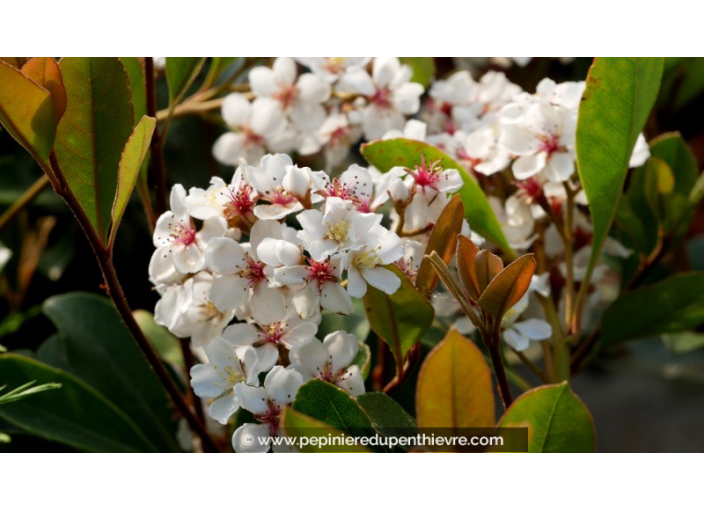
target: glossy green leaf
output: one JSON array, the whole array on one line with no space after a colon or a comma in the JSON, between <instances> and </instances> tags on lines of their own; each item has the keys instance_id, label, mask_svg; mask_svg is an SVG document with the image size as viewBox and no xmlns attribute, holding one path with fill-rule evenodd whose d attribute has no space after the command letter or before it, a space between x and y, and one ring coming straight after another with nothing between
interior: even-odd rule
<instances>
[{"instance_id":1,"label":"glossy green leaf","mask_svg":"<svg viewBox=\"0 0 704 510\"><path fill-rule=\"evenodd\" d=\"M680 273L657 283L623 294L608 308L603 317L600 341L605 347L631 339L656 336L663 333L675 333L695 328L704 322L704 302L701 297L704 286L704 273Z\"/></svg>"},{"instance_id":2,"label":"glossy green leaf","mask_svg":"<svg viewBox=\"0 0 704 510\"><path fill-rule=\"evenodd\" d=\"M144 116L134 130L126 144L119 163L117 187L112 210L112 223L109 244L113 243L122 217L129 201L133 189L137 181L142 163L149 149L151 140L157 122L153 117Z\"/></svg>"},{"instance_id":3,"label":"glossy green leaf","mask_svg":"<svg viewBox=\"0 0 704 510\"><path fill-rule=\"evenodd\" d=\"M366 436L373 432L372 426L367 416L362 410L354 398L345 391L332 384L319 380L312 380L300 387L292 405L294 410L319 421L348 435L355 436Z\"/></svg>"},{"instance_id":4,"label":"glossy green leaf","mask_svg":"<svg viewBox=\"0 0 704 510\"><path fill-rule=\"evenodd\" d=\"M135 319L149 341L154 348L163 360L175 366L180 367L184 366L183 355L180 345L179 339L170 333L166 327L156 324L152 313L145 310L135 310L133 313Z\"/></svg>"},{"instance_id":5,"label":"glossy green leaf","mask_svg":"<svg viewBox=\"0 0 704 510\"><path fill-rule=\"evenodd\" d=\"M431 427L448 428L493 427L495 423L495 402L490 370L480 350L470 341L453 328L447 334L444 340L428 354L419 372L416 394L416 415L419 427L426 428Z\"/></svg>"},{"instance_id":6,"label":"glossy green leaf","mask_svg":"<svg viewBox=\"0 0 704 510\"><path fill-rule=\"evenodd\" d=\"M498 427L528 427L528 449L529 453L556 452L594 452L596 445L595 429L592 417L586 406L573 392L566 381L560 384L542 386L528 391L515 400L499 422Z\"/></svg>"},{"instance_id":7,"label":"glossy green leaf","mask_svg":"<svg viewBox=\"0 0 704 510\"><path fill-rule=\"evenodd\" d=\"M376 432L387 437L398 437L417 434L417 426L415 420L395 401L386 394L378 392L372 392L361 395L356 399L358 403L370 419L372 425Z\"/></svg>"},{"instance_id":8,"label":"glossy green leaf","mask_svg":"<svg viewBox=\"0 0 704 510\"><path fill-rule=\"evenodd\" d=\"M289 408L284 410L283 416L281 422L287 437L294 438L298 438L299 443L298 450L304 453L372 453L365 447L360 445L350 444L338 444L334 445L328 444L321 446L310 444L314 440L330 441L331 437L339 437L344 438L345 434L317 420ZM300 446L300 439L305 437L308 442L305 446Z\"/></svg>"},{"instance_id":9,"label":"glossy green leaf","mask_svg":"<svg viewBox=\"0 0 704 510\"><path fill-rule=\"evenodd\" d=\"M172 107L179 103L186 93L200 71L205 61L204 57L168 57L166 60L166 74L169 90L170 107Z\"/></svg>"},{"instance_id":10,"label":"glossy green leaf","mask_svg":"<svg viewBox=\"0 0 704 510\"><path fill-rule=\"evenodd\" d=\"M64 342L66 356L73 375L90 385L126 413L160 451L178 451L175 435L176 428L168 396L110 302L102 297L86 293L71 293L52 297L44 303L44 312L56 326Z\"/></svg>"},{"instance_id":11,"label":"glossy green leaf","mask_svg":"<svg viewBox=\"0 0 704 510\"><path fill-rule=\"evenodd\" d=\"M39 163L45 169L49 168L49 157L56 133L56 122L53 111L51 96L49 92L24 75L21 71L4 62L0 62L0 122L13 138L21 144Z\"/></svg>"},{"instance_id":12,"label":"glossy green leaf","mask_svg":"<svg viewBox=\"0 0 704 510\"><path fill-rule=\"evenodd\" d=\"M456 196L450 200L441 213L430 235L425 253L429 255L435 250L443 261L447 266L454 255L457 244L457 236L461 232L464 213L464 209L460 197ZM421 262L416 278L416 287L424 296L428 297L439 281L439 277L431 262L424 257Z\"/></svg>"},{"instance_id":13,"label":"glossy green leaf","mask_svg":"<svg viewBox=\"0 0 704 510\"><path fill-rule=\"evenodd\" d=\"M483 191L479 185L460 164L439 149L424 142L406 139L393 139L368 143L363 145L361 151L366 160L382 172L386 172L397 165L412 169L421 164L422 156L428 162L440 161L441 165L447 169L457 169L462 177L464 184L458 193L462 199L465 211L465 216L469 223L472 230L491 241L502 249L508 256L513 257L515 253L508 244L498 221Z\"/></svg>"},{"instance_id":14,"label":"glossy green leaf","mask_svg":"<svg viewBox=\"0 0 704 510\"><path fill-rule=\"evenodd\" d=\"M383 266L394 272L401 280L401 287L391 296L369 285L363 301L368 320L372 330L383 340L388 344L398 364L402 364L408 350L416 344L431 325L434 317L434 310L431 304L420 293L400 269L394 265Z\"/></svg>"},{"instance_id":15,"label":"glossy green leaf","mask_svg":"<svg viewBox=\"0 0 704 510\"><path fill-rule=\"evenodd\" d=\"M146 83L143 64L140 58L134 57L120 57L121 60L127 74L130 86L135 117L135 121L140 121L143 116L147 114Z\"/></svg>"},{"instance_id":16,"label":"glossy green leaf","mask_svg":"<svg viewBox=\"0 0 704 510\"><path fill-rule=\"evenodd\" d=\"M133 130L134 118L128 77L119 58L92 58L63 58L60 63L68 100L67 110L57 128L55 151L63 174L71 191L78 201L101 239L106 242L111 219L118 178L118 168L124 147Z\"/></svg>"},{"instance_id":17,"label":"glossy green leaf","mask_svg":"<svg viewBox=\"0 0 704 510\"><path fill-rule=\"evenodd\" d=\"M63 386L59 390L37 394L31 397L0 408L0 417L25 431L49 440L66 444L83 451L98 452L146 452L157 450L134 423L112 403L87 385L71 375L28 358L12 354L0 355L0 384L15 387L34 379L38 384L57 382Z\"/></svg>"},{"instance_id":18,"label":"glossy green leaf","mask_svg":"<svg viewBox=\"0 0 704 510\"><path fill-rule=\"evenodd\" d=\"M422 85L425 89L429 86L433 79L436 73L435 60L433 57L401 57L400 60L403 64L409 65L413 71L411 80Z\"/></svg>"},{"instance_id":19,"label":"glossy green leaf","mask_svg":"<svg viewBox=\"0 0 704 510\"><path fill-rule=\"evenodd\" d=\"M579 110L576 139L576 150L580 180L588 198L594 229L589 275L597 260L614 218L628 169L630 159L637 137L641 133L658 93L663 69L663 58L597 58L589 72L586 87Z\"/></svg>"}]
</instances>

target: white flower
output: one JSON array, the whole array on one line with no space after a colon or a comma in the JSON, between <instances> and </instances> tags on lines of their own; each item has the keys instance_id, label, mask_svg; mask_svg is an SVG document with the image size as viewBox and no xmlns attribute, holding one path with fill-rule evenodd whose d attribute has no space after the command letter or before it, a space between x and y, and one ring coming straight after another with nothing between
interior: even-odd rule
<instances>
[{"instance_id":1,"label":"white flower","mask_svg":"<svg viewBox=\"0 0 704 510\"><path fill-rule=\"evenodd\" d=\"M533 292L536 292L547 298L550 294L549 279L549 273L543 273L545 274L533 276L528 290L524 295L504 316L502 320L502 326L504 330L502 334L504 340L517 351L525 351L529 346L531 341L537 341L546 339L552 337L552 326L544 320L539 318L527 318L523 320L518 320L521 316L528 308L530 297Z\"/></svg>"},{"instance_id":2,"label":"white flower","mask_svg":"<svg viewBox=\"0 0 704 510\"><path fill-rule=\"evenodd\" d=\"M337 255L319 262L309 257L306 265L299 265L287 267L280 267L275 270L275 278L280 284L296 287L293 299L294 305L299 316L304 319L310 318L318 313L321 307L334 313L346 315L352 313L353 307L350 296L340 283L341 271L343 255Z\"/></svg>"},{"instance_id":3,"label":"white flower","mask_svg":"<svg viewBox=\"0 0 704 510\"><path fill-rule=\"evenodd\" d=\"M277 102L270 99L258 99L251 103L243 94L233 93L226 97L222 106L223 119L231 131L220 136L216 141L213 147L213 155L220 163L228 165L236 165L241 158L251 161L259 160L264 154L267 147L274 147L280 145L285 137L286 120Z\"/></svg>"},{"instance_id":4,"label":"white flower","mask_svg":"<svg viewBox=\"0 0 704 510\"><path fill-rule=\"evenodd\" d=\"M232 442L235 451L239 453L263 453L269 451L269 445L260 441L258 438L277 437L280 432L279 423L283 409L293 401L299 388L303 383L303 379L300 373L290 367L275 366L267 375L263 387L257 387L245 385L238 385L235 389L241 407L251 412L259 423L250 423L240 426L233 435ZM287 448L274 446L273 451L284 450Z\"/></svg>"},{"instance_id":5,"label":"white flower","mask_svg":"<svg viewBox=\"0 0 704 510\"><path fill-rule=\"evenodd\" d=\"M224 338L216 337L203 348L208 358L208 363L193 366L190 372L192 386L195 394L202 398L214 399L209 408L209 415L220 423L225 425L230 417L239 407L239 402L234 388L240 384L258 386L259 382L258 378L259 372L255 370L257 363L257 353L250 347L235 347Z\"/></svg>"},{"instance_id":6,"label":"white flower","mask_svg":"<svg viewBox=\"0 0 704 510\"><path fill-rule=\"evenodd\" d=\"M518 157L512 168L515 177L520 180L529 178L541 172L549 181L560 182L567 181L574 172L574 149L576 122L576 116L566 109L551 105L541 100L536 100L526 108L525 112L517 122L503 123L499 143L510 153Z\"/></svg>"},{"instance_id":7,"label":"white flower","mask_svg":"<svg viewBox=\"0 0 704 510\"><path fill-rule=\"evenodd\" d=\"M638 167L644 164L650 156L650 152L648 143L645 138L642 132L637 138L633 152L629 162L629 167L632 168Z\"/></svg>"},{"instance_id":8,"label":"white flower","mask_svg":"<svg viewBox=\"0 0 704 510\"><path fill-rule=\"evenodd\" d=\"M368 103L362 110L362 125L366 139L378 139L387 132L394 129L402 129L405 122L405 115L411 115L416 113L420 107L420 97L423 92L423 87L419 84L410 82L412 74L411 68L406 65L401 65L397 57L376 57L373 62L372 77L363 68L343 75L338 83L338 90L345 92L366 96Z\"/></svg>"},{"instance_id":9,"label":"white flower","mask_svg":"<svg viewBox=\"0 0 704 510\"><path fill-rule=\"evenodd\" d=\"M534 232L535 222L529 205L519 199L518 194L515 194L507 199L504 207L497 197L489 197L489 202L497 218L508 243L513 249L525 249L529 247L535 239Z\"/></svg>"},{"instance_id":10,"label":"white flower","mask_svg":"<svg viewBox=\"0 0 704 510\"><path fill-rule=\"evenodd\" d=\"M318 316L304 321L297 314L290 297L286 301L284 314L276 320L265 324L261 324L256 322L235 324L227 327L222 335L235 346L254 346L258 356L258 370L264 372L268 371L277 363L281 349L289 350L309 339L314 338L318 328L315 321L321 318Z\"/></svg>"},{"instance_id":11,"label":"white flower","mask_svg":"<svg viewBox=\"0 0 704 510\"><path fill-rule=\"evenodd\" d=\"M384 134L382 138L384 140L402 138L421 141L425 141L427 132L427 123L413 119L409 119L405 124L403 130L393 129Z\"/></svg>"},{"instance_id":12,"label":"white flower","mask_svg":"<svg viewBox=\"0 0 704 510\"><path fill-rule=\"evenodd\" d=\"M284 304L280 291L271 286L274 268L259 259L257 250L262 241L273 236L281 236L282 227L278 222L271 220L260 220L253 226L250 236L250 242L243 245L229 238L222 238L212 241L206 253L206 262L209 269L220 276L213 284L210 298L220 310L235 309L247 304L257 320L265 323L276 320L282 316Z\"/></svg>"},{"instance_id":13,"label":"white flower","mask_svg":"<svg viewBox=\"0 0 704 510\"><path fill-rule=\"evenodd\" d=\"M510 162L510 157L507 151L498 145L496 129L494 126L486 126L468 135L462 131L455 132L455 138L461 140L462 146L459 152L458 156L462 159L470 163L470 168L479 173L486 175L492 175L506 168Z\"/></svg>"},{"instance_id":14,"label":"white flower","mask_svg":"<svg viewBox=\"0 0 704 510\"><path fill-rule=\"evenodd\" d=\"M168 289L157 303L155 309L154 317L157 324L167 327L176 336L182 338L190 337L194 345L201 347L213 338L221 335L226 325L234 318L234 310L220 311L210 300L210 296L213 279L211 275L205 272L201 272L181 285L176 285Z\"/></svg>"},{"instance_id":15,"label":"white flower","mask_svg":"<svg viewBox=\"0 0 704 510\"><path fill-rule=\"evenodd\" d=\"M413 283L414 282L421 262L422 262L426 247L421 243L415 240L409 239L402 239L403 256L398 260L395 263Z\"/></svg>"},{"instance_id":16,"label":"white flower","mask_svg":"<svg viewBox=\"0 0 704 510\"><path fill-rule=\"evenodd\" d=\"M379 266L390 264L397 261L403 257L404 252L399 236L380 225L375 225L369 232L366 245L358 249L350 251L347 258L347 265L348 283L347 290L352 297L361 298L366 294L368 284L388 294L396 293L402 282L394 273L387 269Z\"/></svg>"},{"instance_id":17,"label":"white flower","mask_svg":"<svg viewBox=\"0 0 704 510\"><path fill-rule=\"evenodd\" d=\"M308 68L314 73L322 78L329 83L334 83L342 76L348 72L357 71L366 67L371 60L371 57L296 57L296 60Z\"/></svg>"},{"instance_id":18,"label":"white flower","mask_svg":"<svg viewBox=\"0 0 704 510\"><path fill-rule=\"evenodd\" d=\"M152 260L155 265L154 258L161 257L173 263L176 270L182 274L195 273L204 267L204 249L210 240L224 235L227 229L226 223L223 217L211 217L204 222L201 230L197 231L188 213L186 201L186 193L184 187L178 184L172 188L170 202L171 210L164 213L158 218L153 235L153 241L157 250L153 256ZM157 265L168 272L167 264L163 261ZM154 267L154 272L157 279L161 278Z\"/></svg>"},{"instance_id":19,"label":"white flower","mask_svg":"<svg viewBox=\"0 0 704 510\"><path fill-rule=\"evenodd\" d=\"M337 112L332 112L325 120L318 129L316 133L316 140L320 147L325 146L325 152L326 164L329 169L342 162L348 156L350 147L359 141L362 133L361 128L351 123L347 115Z\"/></svg>"},{"instance_id":20,"label":"white flower","mask_svg":"<svg viewBox=\"0 0 704 510\"><path fill-rule=\"evenodd\" d=\"M291 350L290 357L292 364L303 376L306 380L319 379L333 384L355 396L365 393L364 383L359 366L351 364L358 352L359 344L355 336L342 331L337 331L327 335L322 343L318 339L312 338L298 345Z\"/></svg>"},{"instance_id":21,"label":"white flower","mask_svg":"<svg viewBox=\"0 0 704 510\"><path fill-rule=\"evenodd\" d=\"M326 113L322 105L330 96L331 91L330 84L317 75L310 73L302 74L296 82L296 65L293 59L286 57L280 57L275 60L272 68L260 66L250 70L249 79L252 90L258 98L270 98L276 102L278 110L281 114L287 113L297 128L304 131L310 131L318 128L325 119Z\"/></svg>"},{"instance_id":22,"label":"white flower","mask_svg":"<svg viewBox=\"0 0 704 510\"><path fill-rule=\"evenodd\" d=\"M380 222L382 216L371 213L361 213L355 210L349 210L347 203L343 199L336 197L327 198L325 206L325 214L313 209L301 212L297 218L303 229L298 235L303 242L306 249L316 261L320 262L334 254L361 246L365 243L366 236L372 226Z\"/></svg>"}]
</instances>

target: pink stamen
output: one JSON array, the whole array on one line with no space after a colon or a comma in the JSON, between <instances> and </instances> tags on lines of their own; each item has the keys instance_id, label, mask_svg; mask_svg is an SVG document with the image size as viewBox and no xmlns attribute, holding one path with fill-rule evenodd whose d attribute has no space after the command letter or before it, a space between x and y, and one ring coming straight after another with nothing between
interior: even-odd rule
<instances>
[{"instance_id":1,"label":"pink stamen","mask_svg":"<svg viewBox=\"0 0 704 510\"><path fill-rule=\"evenodd\" d=\"M306 268L309 274L306 280L309 282L316 281L319 289L322 288L323 284L327 282L337 282L337 279L335 275L335 267L331 264L330 259L320 262L314 260L309 258L308 261L309 266Z\"/></svg>"},{"instance_id":2,"label":"pink stamen","mask_svg":"<svg viewBox=\"0 0 704 510\"><path fill-rule=\"evenodd\" d=\"M375 104L380 108L391 108L391 93L390 89L383 88L385 89L378 89L372 97L371 102Z\"/></svg>"},{"instance_id":3,"label":"pink stamen","mask_svg":"<svg viewBox=\"0 0 704 510\"><path fill-rule=\"evenodd\" d=\"M558 151L559 147L558 141L556 135L549 135L551 136L544 137L541 142L540 148L539 150L547 153L548 156L557 151Z\"/></svg>"}]
</instances>

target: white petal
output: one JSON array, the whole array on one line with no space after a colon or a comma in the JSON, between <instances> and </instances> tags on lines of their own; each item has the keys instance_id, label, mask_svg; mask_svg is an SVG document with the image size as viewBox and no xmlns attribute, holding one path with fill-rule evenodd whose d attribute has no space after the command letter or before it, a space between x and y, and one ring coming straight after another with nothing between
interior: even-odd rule
<instances>
[{"instance_id":1,"label":"white petal","mask_svg":"<svg viewBox=\"0 0 704 510\"><path fill-rule=\"evenodd\" d=\"M310 274L306 266L298 265L299 266L281 267L276 269L274 275L276 281L283 285L301 285L305 283L306 279Z\"/></svg>"},{"instance_id":2,"label":"white petal","mask_svg":"<svg viewBox=\"0 0 704 510\"><path fill-rule=\"evenodd\" d=\"M244 304L248 296L249 292L247 285L247 281L237 276L222 276L214 281L209 294L210 301L215 305L217 309L223 313L238 308Z\"/></svg>"},{"instance_id":3,"label":"white petal","mask_svg":"<svg viewBox=\"0 0 704 510\"><path fill-rule=\"evenodd\" d=\"M533 132L521 125L508 125L503 127L499 140L499 144L503 146L508 152L514 155L522 155L529 154L537 150L539 143Z\"/></svg>"},{"instance_id":4,"label":"white petal","mask_svg":"<svg viewBox=\"0 0 704 510\"><path fill-rule=\"evenodd\" d=\"M245 149L245 135L228 132L223 134L218 138L213 146L212 153L214 158L219 162L225 165L235 165L241 157L243 157Z\"/></svg>"},{"instance_id":5,"label":"white petal","mask_svg":"<svg viewBox=\"0 0 704 510\"><path fill-rule=\"evenodd\" d=\"M355 298L361 299L366 294L367 290L367 284L365 280L362 276L359 271L356 267L353 266L348 269L348 279L347 290L350 295Z\"/></svg>"},{"instance_id":6,"label":"white petal","mask_svg":"<svg viewBox=\"0 0 704 510\"><path fill-rule=\"evenodd\" d=\"M192 367L190 372L191 382L191 386L195 394L202 398L213 398L217 397L222 393L223 389L220 383L218 371L210 364L200 364Z\"/></svg>"},{"instance_id":7,"label":"white petal","mask_svg":"<svg viewBox=\"0 0 704 510\"><path fill-rule=\"evenodd\" d=\"M299 388L303 384L303 380L301 374L295 370L291 368L276 370L276 366L267 376L265 380L265 386L267 395L270 400L279 406L283 406L293 401Z\"/></svg>"},{"instance_id":8,"label":"white petal","mask_svg":"<svg viewBox=\"0 0 704 510\"><path fill-rule=\"evenodd\" d=\"M265 414L268 410L266 390L262 387L256 387L239 384L235 386L235 391L241 407L256 415Z\"/></svg>"},{"instance_id":9,"label":"white petal","mask_svg":"<svg viewBox=\"0 0 704 510\"><path fill-rule=\"evenodd\" d=\"M228 326L223 333L223 337L230 342L231 345L236 346L252 346L258 339L257 329L254 325L246 323L240 323Z\"/></svg>"},{"instance_id":10,"label":"white petal","mask_svg":"<svg viewBox=\"0 0 704 510\"><path fill-rule=\"evenodd\" d=\"M265 281L257 283L252 293L250 300L250 309L253 316L256 321L261 324L268 324L280 321L284 316L284 301L281 292L277 289L268 287Z\"/></svg>"},{"instance_id":11,"label":"white petal","mask_svg":"<svg viewBox=\"0 0 704 510\"><path fill-rule=\"evenodd\" d=\"M320 303L322 307L334 313L347 315L353 312L353 306L350 296L339 283L329 282L325 282L322 287L320 294Z\"/></svg>"},{"instance_id":12,"label":"white petal","mask_svg":"<svg viewBox=\"0 0 704 510\"><path fill-rule=\"evenodd\" d=\"M308 378L315 378L319 377L323 370L324 365L329 361L329 355L328 351L318 339L311 338L296 346L290 350L289 355L291 361L304 377Z\"/></svg>"},{"instance_id":13,"label":"white petal","mask_svg":"<svg viewBox=\"0 0 704 510\"><path fill-rule=\"evenodd\" d=\"M323 103L329 99L331 92L330 85L318 76L310 73L307 73L300 76L297 82L298 96L303 102L310 103Z\"/></svg>"},{"instance_id":14,"label":"white petal","mask_svg":"<svg viewBox=\"0 0 704 510\"><path fill-rule=\"evenodd\" d=\"M546 178L553 182L563 182L568 180L574 172L574 161L572 155L568 153L561 153L555 152L550 157L544 174Z\"/></svg>"},{"instance_id":15,"label":"white petal","mask_svg":"<svg viewBox=\"0 0 704 510\"><path fill-rule=\"evenodd\" d=\"M244 251L240 244L230 238L222 237L223 238L213 239L208 245L205 254L205 261L206 265L210 270L220 274L229 275L233 274L241 269L245 266Z\"/></svg>"},{"instance_id":16,"label":"white petal","mask_svg":"<svg viewBox=\"0 0 704 510\"><path fill-rule=\"evenodd\" d=\"M340 330L327 335L324 340L323 344L332 358L332 368L334 373L350 365L352 361L357 354L359 349L359 344L357 338L353 335Z\"/></svg>"},{"instance_id":17,"label":"white petal","mask_svg":"<svg viewBox=\"0 0 704 510\"><path fill-rule=\"evenodd\" d=\"M513 329L506 329L503 334L503 339L512 347L517 351L521 352L528 348L530 344L530 339Z\"/></svg>"},{"instance_id":18,"label":"white petal","mask_svg":"<svg viewBox=\"0 0 704 510\"><path fill-rule=\"evenodd\" d=\"M180 272L184 274L195 273L201 270L204 266L205 262L205 258L200 248L194 243L182 249L174 249L173 256L174 267Z\"/></svg>"},{"instance_id":19,"label":"white petal","mask_svg":"<svg viewBox=\"0 0 704 510\"><path fill-rule=\"evenodd\" d=\"M270 437L269 427L264 424L247 423L239 427L233 435L232 442L235 452L240 453L265 453L270 450L270 446L266 443L265 439Z\"/></svg>"},{"instance_id":20,"label":"white petal","mask_svg":"<svg viewBox=\"0 0 704 510\"><path fill-rule=\"evenodd\" d=\"M532 340L541 340L549 338L552 334L552 328L550 324L543 320L533 318L518 322L513 325L514 330L515 329L521 334Z\"/></svg>"},{"instance_id":21,"label":"white petal","mask_svg":"<svg viewBox=\"0 0 704 510\"><path fill-rule=\"evenodd\" d=\"M222 425L226 425L229 419L239 408L239 401L234 393L229 393L213 401L209 407L208 414Z\"/></svg>"},{"instance_id":22,"label":"white petal","mask_svg":"<svg viewBox=\"0 0 704 510\"><path fill-rule=\"evenodd\" d=\"M514 163L512 167L513 173L516 179L522 180L527 179L535 175L545 168L546 162L546 152L540 152L536 154L531 154L519 157Z\"/></svg>"},{"instance_id":23,"label":"white petal","mask_svg":"<svg viewBox=\"0 0 704 510\"><path fill-rule=\"evenodd\" d=\"M275 94L277 87L275 76L272 70L263 66L257 66L250 71L248 76L251 89L257 97L269 97Z\"/></svg>"},{"instance_id":24,"label":"white petal","mask_svg":"<svg viewBox=\"0 0 704 510\"><path fill-rule=\"evenodd\" d=\"M251 104L244 95L237 93L227 95L223 102L222 109L222 116L228 126L235 128L248 125L251 114Z\"/></svg>"},{"instance_id":25,"label":"white petal","mask_svg":"<svg viewBox=\"0 0 704 510\"><path fill-rule=\"evenodd\" d=\"M296 65L294 60L289 57L278 57L274 62L272 68L276 81L278 85L292 85L296 77Z\"/></svg>"},{"instance_id":26,"label":"white petal","mask_svg":"<svg viewBox=\"0 0 704 510\"><path fill-rule=\"evenodd\" d=\"M363 268L361 271L362 275L367 282L374 287L390 295L396 292L401 287L401 280L392 272L382 267L377 267L373 268Z\"/></svg>"},{"instance_id":27,"label":"white petal","mask_svg":"<svg viewBox=\"0 0 704 510\"><path fill-rule=\"evenodd\" d=\"M336 385L349 393L354 397L361 395L365 393L364 381L362 376L360 367L353 364L345 373L341 379L337 381Z\"/></svg>"}]
</instances>

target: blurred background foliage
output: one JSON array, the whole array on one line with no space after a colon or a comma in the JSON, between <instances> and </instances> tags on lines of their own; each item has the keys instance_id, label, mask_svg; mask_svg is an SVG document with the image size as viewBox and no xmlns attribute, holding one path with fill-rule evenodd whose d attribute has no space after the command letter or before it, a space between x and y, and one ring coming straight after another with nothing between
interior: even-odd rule
<instances>
[{"instance_id":1,"label":"blurred background foliage","mask_svg":"<svg viewBox=\"0 0 704 510\"><path fill-rule=\"evenodd\" d=\"M624 343L602 351L571 383L595 416L599 451L702 451L704 442L704 328L700 331ZM58 338L81 336L67 331L58 316L62 294L78 291L104 297L101 274L88 242L63 201L47 188L0 231L0 345L8 350L45 360L51 358L53 367L61 363ZM132 309L140 310L138 320L165 360L178 365L180 353L176 340L150 320L158 296L148 281L147 268L154 247L138 194L134 193L118 234L114 252L115 266ZM664 132L679 131L696 157L699 170L704 164L704 58L668 58L658 101L645 129L648 140ZM205 185L215 174L229 180L233 170L219 165L210 154L213 143L224 129L217 113L173 119L164 147L168 184L181 183L187 188ZM0 128L0 215L6 211L44 174L30 155ZM549 58L535 58L527 66L504 69L489 64L478 71L493 69L505 71L509 79L530 92L544 76L559 81L585 79L592 59L581 57L566 65ZM658 281L673 271L704 270L704 209L701 203L682 242L650 273L649 281ZM10 434L13 441L0 444L0 451L63 451L72 448L27 434L0 420L0 434ZM103 321L92 323L90 333L112 340L120 326L109 312ZM412 412L415 375L393 397ZM348 321L349 330L365 336L369 330L364 318L333 318L336 322ZM425 354L444 334L433 327L421 343ZM436 58L437 77L442 77L455 68L452 59ZM168 91L164 78L157 80L159 109L168 106ZM232 59L225 73L235 73L242 64L242 59ZM196 90L209 71L209 60L191 89ZM173 417L162 416L157 420L176 430ZM104 301L94 305L91 296L82 295L84 306L104 306ZM308 158L304 164L323 167L322 162ZM121 362L129 363L129 353L121 352ZM320 329L337 329L341 325L325 324ZM172 445L158 445L162 449L178 449ZM38 398L51 399L50 393ZM376 352L370 337L371 352ZM13 253L8 260L6 248Z\"/></svg>"}]
</instances>

